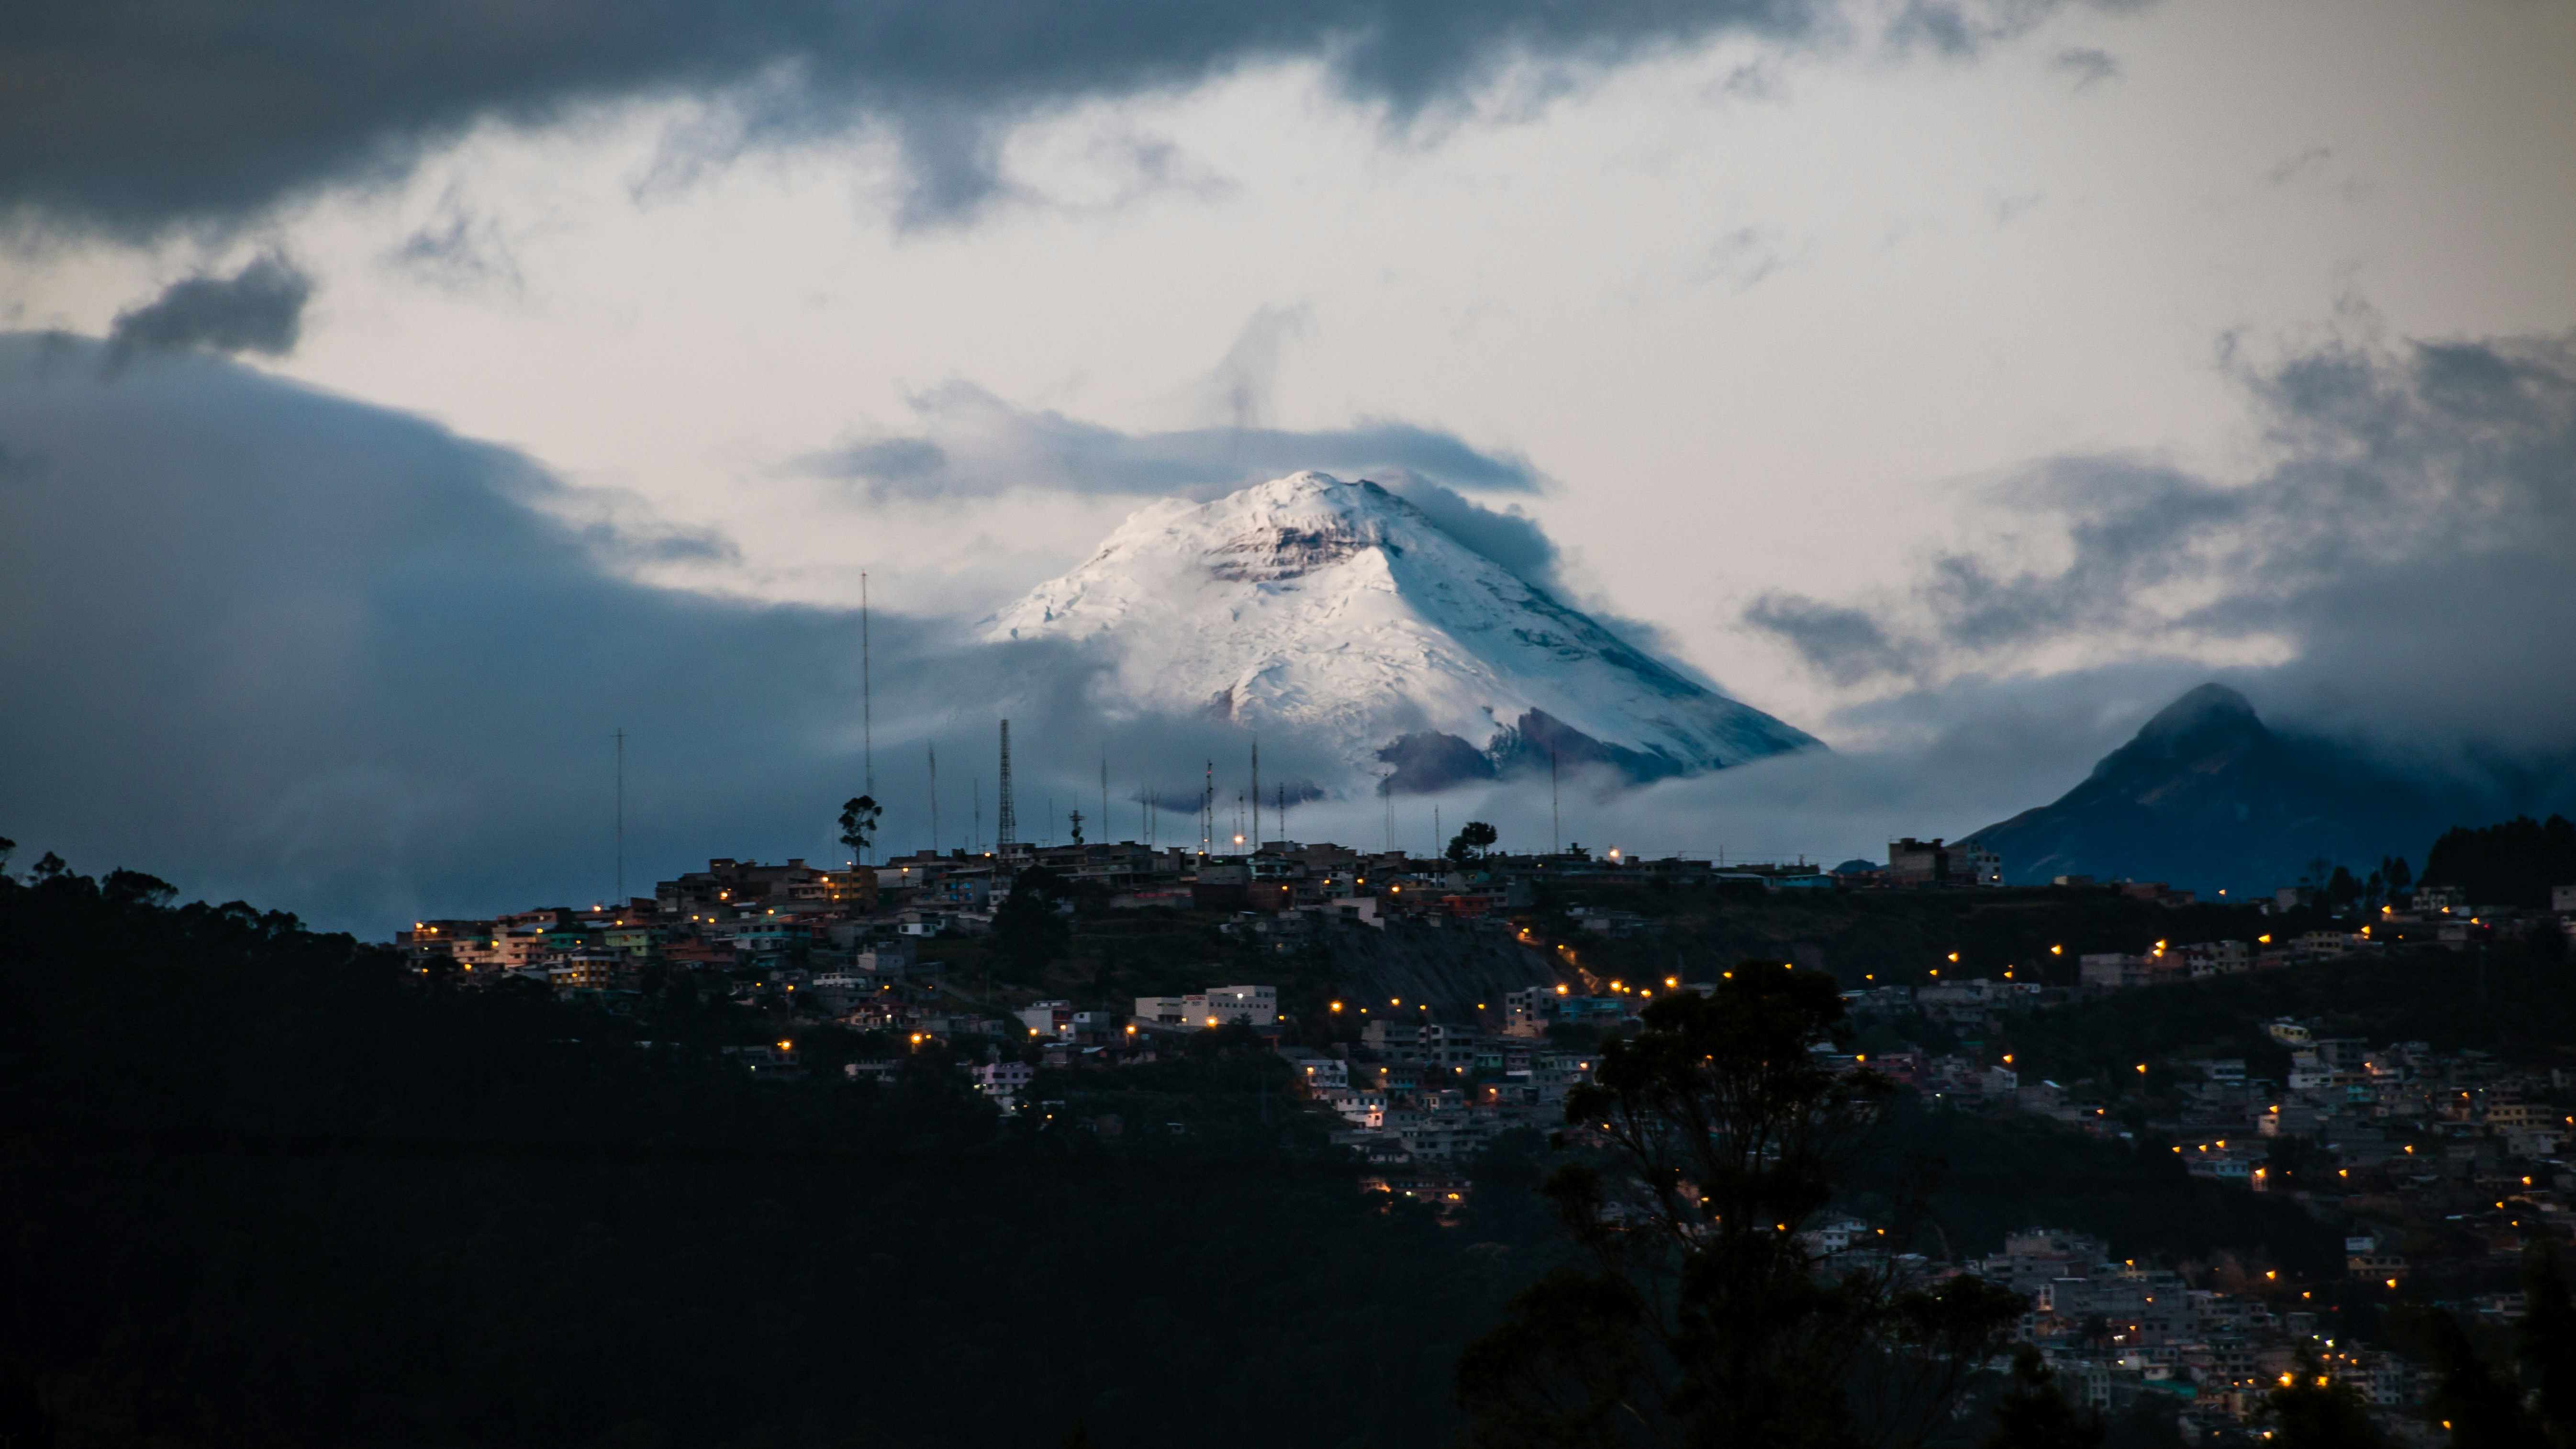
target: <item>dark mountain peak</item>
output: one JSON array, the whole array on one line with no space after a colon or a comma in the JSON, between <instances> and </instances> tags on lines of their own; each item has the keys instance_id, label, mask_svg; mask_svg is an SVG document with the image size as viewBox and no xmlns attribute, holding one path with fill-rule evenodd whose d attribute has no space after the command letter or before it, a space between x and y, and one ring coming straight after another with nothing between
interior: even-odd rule
<instances>
[{"instance_id":1,"label":"dark mountain peak","mask_svg":"<svg viewBox=\"0 0 2576 1449\"><path fill-rule=\"evenodd\" d=\"M2142 725L2137 737L2140 741L2168 739L2210 731L2260 732L2264 729L2249 700L2242 693L2213 681L2189 690Z\"/></svg>"},{"instance_id":2,"label":"dark mountain peak","mask_svg":"<svg viewBox=\"0 0 2576 1449\"><path fill-rule=\"evenodd\" d=\"M2213 681L2190 690L2147 721L2129 742L2101 761L2094 772L2097 779L2131 776L2143 770L2160 772L2179 762L2200 762L2206 767L2260 750L2273 739L2243 694Z\"/></svg>"},{"instance_id":3,"label":"dark mountain peak","mask_svg":"<svg viewBox=\"0 0 2576 1449\"><path fill-rule=\"evenodd\" d=\"M2006 878L2019 884L2075 874L2163 881L2198 889L2267 890L2292 880L2316 857L2363 866L2385 854L2412 852L2461 809L2418 780L2392 773L2361 753L2326 740L2273 733L2238 691L2211 682L2190 690L2148 720L2133 738L2098 763L2089 777L2057 800L1976 832L1975 839L2003 857Z\"/></svg>"}]
</instances>

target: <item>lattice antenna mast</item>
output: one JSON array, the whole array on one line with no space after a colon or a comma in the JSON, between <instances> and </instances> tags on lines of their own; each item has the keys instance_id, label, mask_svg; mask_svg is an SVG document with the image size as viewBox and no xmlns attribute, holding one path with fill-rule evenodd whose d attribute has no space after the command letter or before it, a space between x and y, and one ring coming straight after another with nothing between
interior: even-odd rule
<instances>
[{"instance_id":1,"label":"lattice antenna mast","mask_svg":"<svg viewBox=\"0 0 2576 1449\"><path fill-rule=\"evenodd\" d=\"M942 847L939 830L935 741L928 744L928 771L931 836L931 848L934 855L940 853Z\"/></svg>"},{"instance_id":2,"label":"lattice antenna mast","mask_svg":"<svg viewBox=\"0 0 2576 1449\"><path fill-rule=\"evenodd\" d=\"M1016 842L1016 823L1013 796L1009 722L1004 718L1000 723L1000 757L996 825L996 855L1010 855Z\"/></svg>"},{"instance_id":3,"label":"lattice antenna mast","mask_svg":"<svg viewBox=\"0 0 2576 1449\"><path fill-rule=\"evenodd\" d=\"M863 760L864 793L873 799L875 788L873 772L872 723L872 682L869 613L868 576L864 570L861 575L862 589Z\"/></svg>"}]
</instances>

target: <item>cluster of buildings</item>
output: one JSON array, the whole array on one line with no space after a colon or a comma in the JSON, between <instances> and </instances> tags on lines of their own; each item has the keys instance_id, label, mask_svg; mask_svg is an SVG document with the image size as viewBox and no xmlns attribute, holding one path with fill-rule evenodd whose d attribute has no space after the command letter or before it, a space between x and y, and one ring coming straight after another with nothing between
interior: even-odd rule
<instances>
[{"instance_id":1,"label":"cluster of buildings","mask_svg":"<svg viewBox=\"0 0 2576 1449\"><path fill-rule=\"evenodd\" d=\"M1308 1096L1334 1111L1346 1123L1333 1140L1383 1168L1430 1171L1446 1193L1460 1192L1465 1183L1439 1177L1439 1169L1471 1158L1497 1137L1518 1127L1545 1131L1563 1123L1566 1094L1592 1077L1600 1030L1631 1019L1660 992L1710 989L1669 978L1656 987L1607 982L1596 992L1581 992L1566 984L1532 986L1505 994L1499 1014L1480 1002L1477 1025L1436 1020L1428 1004L1390 997L1383 1006L1333 1002L1332 1010L1366 1015L1358 1043L1338 1042L1328 1051L1291 1047L1282 1049ZM1551 1030L1561 1025L1584 1028L1570 1033Z\"/></svg>"},{"instance_id":2,"label":"cluster of buildings","mask_svg":"<svg viewBox=\"0 0 2576 1449\"><path fill-rule=\"evenodd\" d=\"M2254 1074L2243 1058L2190 1057L2136 1063L2141 1088L2153 1077L2159 1110L2142 1124L2144 1139L2164 1144L2190 1174L2294 1198L2322 1219L2359 1224L2346 1267L2356 1282L2392 1294L2424 1279L2442 1288L2511 1277L2527 1246L2540 1239L2576 1245L2576 1067L2515 1065L2477 1049L2439 1051L2421 1041L2382 1042L2318 1035L2314 1023L2282 1018L2266 1028L2288 1054L2289 1070L2277 1077ZM1957 1106L2044 1115L2091 1134L2138 1137L2121 1097L2082 1094L2016 1070L2008 1054L1999 1061L1902 1051L1867 1058L1866 1065Z\"/></svg>"},{"instance_id":3,"label":"cluster of buildings","mask_svg":"<svg viewBox=\"0 0 2576 1449\"><path fill-rule=\"evenodd\" d=\"M2001 861L1975 844L1907 840L1890 842L1890 865L1830 871L1806 862L1734 864L1678 857L1641 859L1614 848L1597 855L1579 845L1541 854L1488 853L1459 862L1322 842L1271 841L1232 856L1130 842L1053 845L1014 844L983 852L921 850L873 864L832 868L793 858L781 865L717 858L702 870L658 883L653 895L583 908L549 907L486 919L421 920L397 941L424 965L435 956L471 975L532 977L564 990L617 989L647 963L778 971L793 966L883 974L867 958L889 940L987 933L1024 870L1043 866L1068 889L1115 909L1166 908L1275 915L1299 911L1372 926L1400 917L1470 918L1529 908L1544 885L1579 889L1591 900L1662 887L1732 883L1772 892L1894 885L2000 885ZM1606 904L1581 914L1582 929L1617 936L1644 930L1644 917Z\"/></svg>"},{"instance_id":4,"label":"cluster of buildings","mask_svg":"<svg viewBox=\"0 0 2576 1449\"><path fill-rule=\"evenodd\" d=\"M2072 1232L2038 1229L2008 1234L2001 1252L1960 1265L1926 1264L1928 1277L1966 1272L2020 1292L2030 1303L2016 1335L2041 1350L2062 1393L2108 1417L2124 1413L2143 1397L2160 1396L2175 1407L2186 1443L2259 1430L2269 1396L2303 1374L2337 1380L2358 1392L2385 1433L2398 1442L2447 1442L2413 1414L2430 1386L2421 1364L2344 1340L2314 1294L2271 1271L2225 1278L2203 1273L2199 1287L2183 1274L2115 1257L2103 1241ZM1839 1222L1809 1233L1811 1251L1831 1262L1843 1251L1836 1240L1865 1245L1869 1229L1856 1222Z\"/></svg>"},{"instance_id":5,"label":"cluster of buildings","mask_svg":"<svg viewBox=\"0 0 2576 1449\"><path fill-rule=\"evenodd\" d=\"M2079 958L2079 983L2086 988L2113 991L2362 955L2393 947L2434 948L2463 953L2499 937L2548 932L2576 938L2576 887L2555 888L2551 910L2472 904L2458 887L2420 887L2404 901L2357 913L2348 927L2259 936L2254 940L2209 941L2171 948L2161 940L2147 953L2090 953ZM2274 905L2284 911L2299 907L2298 890L2284 890Z\"/></svg>"},{"instance_id":6,"label":"cluster of buildings","mask_svg":"<svg viewBox=\"0 0 2576 1449\"><path fill-rule=\"evenodd\" d=\"M1581 847L1543 855L1491 855L1461 863L1331 844L1273 840L1244 855L1212 856L1131 842L1013 847L983 853L920 851L872 865L833 868L793 858L782 866L725 859L656 886L654 895L586 908L552 907L485 919L424 920L396 938L421 963L438 957L471 974L529 976L568 990L624 985L646 963L767 969L797 964L873 971L863 958L888 941L986 933L1025 869L1043 866L1067 889L1117 911L1159 908L1273 915L1301 912L1373 926L1400 917L1474 917L1530 906L1542 881L1608 892L1739 878L1783 889L1832 883L1812 866L1752 866L1723 870L1702 859L1633 859L1614 849L1597 858ZM1634 914L1607 912L1591 928L1638 922Z\"/></svg>"}]
</instances>

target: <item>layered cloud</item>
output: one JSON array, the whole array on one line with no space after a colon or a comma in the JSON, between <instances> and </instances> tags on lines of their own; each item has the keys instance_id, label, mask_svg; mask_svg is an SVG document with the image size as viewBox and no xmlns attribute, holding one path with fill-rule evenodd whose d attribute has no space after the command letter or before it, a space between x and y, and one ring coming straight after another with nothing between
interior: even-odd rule
<instances>
[{"instance_id":1,"label":"layered cloud","mask_svg":"<svg viewBox=\"0 0 2576 1449\"><path fill-rule=\"evenodd\" d=\"M1339 429L1295 430L1233 425L1133 433L1046 410L1021 409L973 383L953 382L910 398L917 430L861 436L798 460L797 470L848 483L870 502L989 497L1017 489L1127 496L1209 496L1309 467L1342 473L1407 472L1462 487L1513 492L1534 492L1543 482L1526 459L1478 449L1449 433L1398 421L1366 421Z\"/></svg>"},{"instance_id":2,"label":"layered cloud","mask_svg":"<svg viewBox=\"0 0 2576 1449\"><path fill-rule=\"evenodd\" d=\"M2527 337L2390 346L2340 342L2264 368L2231 363L2264 424L2272 461L2249 479L2223 480L2134 455L2083 455L2047 459L1995 486L1989 543L1937 554L1904 592L1841 602L1777 593L1755 601L1744 617L1838 684L1927 682L2004 669L2053 649L2133 657L2249 654L2273 661L2258 674L2266 705L2312 721L2517 750L2555 750L2576 739L2576 441L2576 337Z\"/></svg>"},{"instance_id":3,"label":"layered cloud","mask_svg":"<svg viewBox=\"0 0 2576 1449\"><path fill-rule=\"evenodd\" d=\"M676 95L715 99L721 115L676 140L679 168L754 146L881 126L899 139L909 177L901 215L916 224L968 215L1003 191L998 140L1016 122L1071 103L1187 87L1251 64L1319 62L1341 92L1402 122L1454 103L1514 63L1533 62L1566 83L1622 61L1735 33L1796 43L1875 29L1899 46L1959 55L2032 25L2068 0L1914 0L1896 9L1852 0L1611 0L1572 6L1536 0L1320 0L1269 6L1212 6L1164 0L1104 9L1045 1L997 8L883 0L651 0L627 7L554 0L387 11L316 0L279 0L239 14L168 0L108 8L83 0L23 0L0 28L0 92L0 198L72 222L150 233L178 221L239 217L321 184L398 177L429 147L484 119L543 125L593 103Z\"/></svg>"}]
</instances>

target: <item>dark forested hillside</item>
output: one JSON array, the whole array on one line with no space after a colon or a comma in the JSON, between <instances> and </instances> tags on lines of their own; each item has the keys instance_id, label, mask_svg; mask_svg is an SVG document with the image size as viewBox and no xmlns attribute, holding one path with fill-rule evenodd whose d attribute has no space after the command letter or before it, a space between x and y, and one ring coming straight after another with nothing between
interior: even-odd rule
<instances>
[{"instance_id":1,"label":"dark forested hillside","mask_svg":"<svg viewBox=\"0 0 2576 1449\"><path fill-rule=\"evenodd\" d=\"M1252 1069L1209 1073L1200 1095L1247 1125L1179 1154L1115 1150L1081 1134L1004 1125L931 1058L882 1089L833 1077L771 1086L721 1061L713 1023L678 1017L643 1026L501 991L459 992L409 973L395 955L243 907L166 907L161 883L124 873L97 882L54 870L0 886L0 1164L0 1440L20 1444L1057 1444L1079 1426L1099 1445L1435 1443L1448 1432L1450 1365L1528 1270L1529 1252L1473 1225L1448 1229L1356 1190L1352 1172L1281 1146L1259 1113L1287 1107Z\"/></svg>"},{"instance_id":2,"label":"dark forested hillside","mask_svg":"<svg viewBox=\"0 0 2576 1449\"><path fill-rule=\"evenodd\" d=\"M2554 814L2543 823L2524 816L2485 828L2455 827L2437 838L2427 856L2423 883L2461 887L2473 904L2548 907L2553 886L2576 885L2576 824Z\"/></svg>"}]
</instances>

